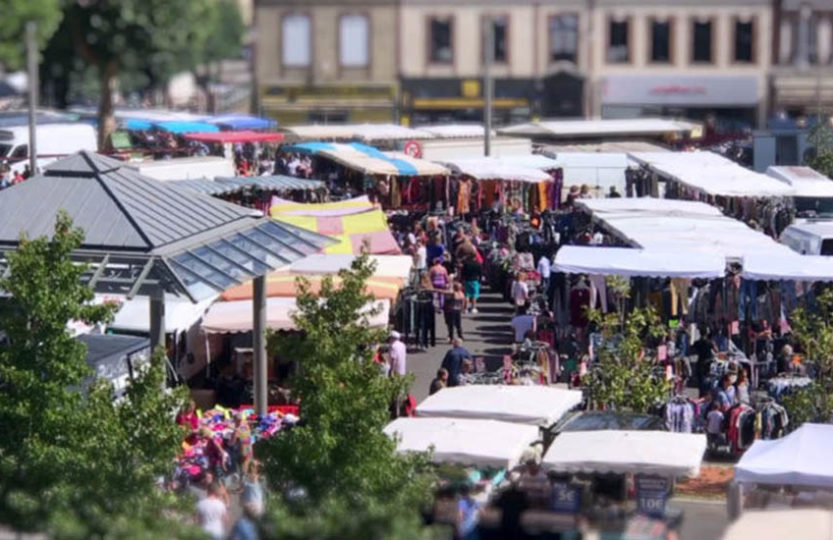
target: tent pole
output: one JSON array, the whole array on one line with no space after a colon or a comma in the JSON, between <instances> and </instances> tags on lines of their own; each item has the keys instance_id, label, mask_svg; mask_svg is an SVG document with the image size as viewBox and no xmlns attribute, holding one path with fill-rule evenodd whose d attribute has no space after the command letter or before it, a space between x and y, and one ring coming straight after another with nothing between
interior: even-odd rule
<instances>
[{"instance_id":1,"label":"tent pole","mask_svg":"<svg viewBox=\"0 0 833 540\"><path fill-rule=\"evenodd\" d=\"M265 275L254 278L253 285L253 358L254 368L253 373L255 410L257 414L263 415L267 414L268 397L267 378L268 378L265 329L266 325L266 286Z\"/></svg>"}]
</instances>

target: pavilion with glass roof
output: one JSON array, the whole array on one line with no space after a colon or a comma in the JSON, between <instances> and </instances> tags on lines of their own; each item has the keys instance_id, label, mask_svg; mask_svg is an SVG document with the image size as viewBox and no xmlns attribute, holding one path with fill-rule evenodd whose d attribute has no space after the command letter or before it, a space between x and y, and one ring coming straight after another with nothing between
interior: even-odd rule
<instances>
[{"instance_id":1,"label":"pavilion with glass roof","mask_svg":"<svg viewBox=\"0 0 833 540\"><path fill-rule=\"evenodd\" d=\"M253 279L253 328L255 407L260 414L266 411L267 382L265 328L266 291L265 276L272 271L320 250L333 242L330 238L264 217L260 212L145 177L127 163L87 151L83 151L49 165L44 173L0 192L0 270L8 272L5 254L18 248L21 233L30 238L52 235L58 213L63 210L85 234L83 244L71 254L74 260L89 265L83 279L97 292L123 294L129 299L137 295L150 296L150 338L153 346L165 345L164 293L179 295L196 302Z\"/></svg>"}]
</instances>

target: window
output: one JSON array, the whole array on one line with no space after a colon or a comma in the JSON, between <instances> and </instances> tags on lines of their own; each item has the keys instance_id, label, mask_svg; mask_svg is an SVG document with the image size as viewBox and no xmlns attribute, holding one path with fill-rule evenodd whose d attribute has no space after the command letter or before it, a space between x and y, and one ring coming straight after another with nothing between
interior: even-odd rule
<instances>
[{"instance_id":1,"label":"window","mask_svg":"<svg viewBox=\"0 0 833 540\"><path fill-rule=\"evenodd\" d=\"M626 63L630 60L628 40L628 20L623 21L610 21L609 26L609 44L607 54L607 59L608 63Z\"/></svg>"},{"instance_id":2,"label":"window","mask_svg":"<svg viewBox=\"0 0 833 540\"><path fill-rule=\"evenodd\" d=\"M658 21L653 21L651 27L651 62L658 63L671 63L671 21L662 22Z\"/></svg>"},{"instance_id":3,"label":"window","mask_svg":"<svg viewBox=\"0 0 833 540\"><path fill-rule=\"evenodd\" d=\"M492 61L498 63L506 63L508 59L508 21L506 16L498 16L496 17L491 17L493 37L493 52ZM485 51L486 38L484 35L484 45L483 50Z\"/></svg>"},{"instance_id":4,"label":"window","mask_svg":"<svg viewBox=\"0 0 833 540\"><path fill-rule=\"evenodd\" d=\"M749 63L753 62L754 25L752 21L747 22L735 21L734 50L734 58L735 62L742 62Z\"/></svg>"},{"instance_id":5,"label":"window","mask_svg":"<svg viewBox=\"0 0 833 540\"><path fill-rule=\"evenodd\" d=\"M554 62L561 61L577 62L578 40L578 16L574 14L565 14L552 17L549 23L550 47L550 61Z\"/></svg>"},{"instance_id":6,"label":"window","mask_svg":"<svg viewBox=\"0 0 833 540\"><path fill-rule=\"evenodd\" d=\"M693 23L692 38L693 36L692 46L693 54L692 58L694 62L712 63L712 25L711 21L700 22L696 21Z\"/></svg>"},{"instance_id":7,"label":"window","mask_svg":"<svg viewBox=\"0 0 833 540\"><path fill-rule=\"evenodd\" d=\"M306 67L310 65L311 61L311 25L309 16L302 14L294 14L285 17L282 22L282 65L289 67Z\"/></svg>"},{"instance_id":8,"label":"window","mask_svg":"<svg viewBox=\"0 0 833 540\"><path fill-rule=\"evenodd\" d=\"M429 26L429 53L430 61L434 63L451 63L453 60L453 50L452 43L453 23L449 17L444 19L430 19Z\"/></svg>"},{"instance_id":9,"label":"window","mask_svg":"<svg viewBox=\"0 0 833 540\"><path fill-rule=\"evenodd\" d=\"M345 15L340 18L339 27L339 59L341 67L365 67L369 65L369 53L370 33L369 22L367 17L363 15Z\"/></svg>"}]
</instances>

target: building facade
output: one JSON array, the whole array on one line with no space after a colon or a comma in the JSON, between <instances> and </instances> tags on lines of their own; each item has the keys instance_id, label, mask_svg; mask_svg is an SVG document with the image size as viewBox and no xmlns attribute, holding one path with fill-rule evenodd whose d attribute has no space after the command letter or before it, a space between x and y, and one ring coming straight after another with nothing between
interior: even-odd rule
<instances>
[{"instance_id":1,"label":"building facade","mask_svg":"<svg viewBox=\"0 0 833 540\"><path fill-rule=\"evenodd\" d=\"M772 47L773 65L771 79L773 111L786 113L790 116L803 116L820 111L830 113L833 108L833 0L776 0L774 9L775 23L775 34Z\"/></svg>"},{"instance_id":2,"label":"building facade","mask_svg":"<svg viewBox=\"0 0 833 540\"><path fill-rule=\"evenodd\" d=\"M284 123L394 121L415 125L440 122L483 120L487 28L491 28L492 77L494 82L493 116L496 125L542 118L593 116L620 118L643 116L676 116L694 119L712 119L725 131L763 125L774 103L806 103L807 86L792 80L799 68L813 73L813 62L833 66L833 0L811 0L831 11L813 7L808 18L817 35L811 42L799 11L791 10L793 0L479 0L256 0L254 22L257 40L255 65L262 111ZM784 51L771 73L773 53ZM831 75L829 98L833 101L833 79ZM796 59L808 57L807 68Z\"/></svg>"},{"instance_id":3,"label":"building facade","mask_svg":"<svg viewBox=\"0 0 833 540\"><path fill-rule=\"evenodd\" d=\"M397 0L256 0L253 24L256 38L254 65L261 113L273 117L283 124L395 121L398 90L397 39Z\"/></svg>"}]
</instances>

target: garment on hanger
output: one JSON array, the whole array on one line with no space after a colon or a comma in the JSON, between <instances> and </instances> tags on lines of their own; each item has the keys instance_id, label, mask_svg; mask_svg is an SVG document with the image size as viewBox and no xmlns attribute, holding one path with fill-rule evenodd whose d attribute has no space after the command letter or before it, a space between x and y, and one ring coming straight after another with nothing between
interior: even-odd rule
<instances>
[{"instance_id":1,"label":"garment on hanger","mask_svg":"<svg viewBox=\"0 0 833 540\"><path fill-rule=\"evenodd\" d=\"M586 312L590 305L590 288L582 283L571 289L569 301L570 323L573 326L582 328L588 324Z\"/></svg>"},{"instance_id":2,"label":"garment on hanger","mask_svg":"<svg viewBox=\"0 0 833 540\"><path fill-rule=\"evenodd\" d=\"M601 275L589 275L588 279L590 283L590 297L589 304L591 309L595 309L600 302L602 312L607 314L608 310L607 288L606 285L605 277Z\"/></svg>"}]
</instances>

